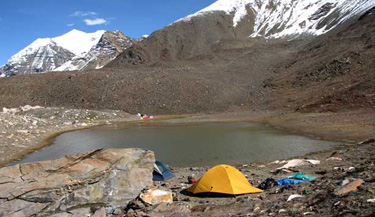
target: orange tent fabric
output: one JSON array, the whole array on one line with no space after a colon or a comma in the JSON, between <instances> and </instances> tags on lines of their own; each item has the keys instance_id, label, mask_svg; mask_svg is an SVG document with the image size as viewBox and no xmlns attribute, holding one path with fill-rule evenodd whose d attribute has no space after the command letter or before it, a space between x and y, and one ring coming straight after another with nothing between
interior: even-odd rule
<instances>
[{"instance_id":1,"label":"orange tent fabric","mask_svg":"<svg viewBox=\"0 0 375 217\"><path fill-rule=\"evenodd\" d=\"M193 185L186 190L195 194L200 193L209 193L207 192L215 193L219 193L235 195L244 194L255 193L259 193L264 191L254 187L250 184L246 178L240 171L233 167L228 165L219 165L212 168L208 171Z\"/></svg>"}]
</instances>

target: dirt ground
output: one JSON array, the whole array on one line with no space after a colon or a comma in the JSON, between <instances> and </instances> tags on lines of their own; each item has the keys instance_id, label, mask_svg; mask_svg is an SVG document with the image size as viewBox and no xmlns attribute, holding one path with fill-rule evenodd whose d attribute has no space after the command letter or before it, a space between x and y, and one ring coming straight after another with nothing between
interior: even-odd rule
<instances>
[{"instance_id":1,"label":"dirt ground","mask_svg":"<svg viewBox=\"0 0 375 217\"><path fill-rule=\"evenodd\" d=\"M357 145L323 153L310 154L299 159L310 159L319 160L321 164L315 165L307 165L294 168L292 172L281 172L277 174L270 173L286 163L285 161L275 162L263 164L251 164L235 165L250 181L254 186L258 186L264 180L271 177L276 180L285 178L297 172L300 172L317 177L317 179L302 184L282 186L276 186L262 193L236 196L234 197L218 195L206 195L196 196L182 190L190 186L187 182L187 177L193 174L197 177L201 177L209 168L173 168L176 176L165 184L168 187L173 189L176 195L174 200L184 202L190 206L192 211L191 216L375 216L375 210L374 204L369 200L374 199L375 182L374 169L375 160L373 156L375 148L375 143L361 145ZM359 189L343 195L337 195L338 191L343 188L345 183L354 181L359 179L363 180L364 184L360 185ZM288 200L291 195L300 195L302 197L289 201ZM327 160L332 156L343 160Z\"/></svg>"},{"instance_id":2,"label":"dirt ground","mask_svg":"<svg viewBox=\"0 0 375 217\"><path fill-rule=\"evenodd\" d=\"M247 162L234 166L244 173L253 185L257 186L267 178L280 179L299 171L318 177L315 181L291 186L278 186L259 194L231 197L215 196L194 196L182 190L188 186L187 177L193 174L199 179L209 168L201 167L172 168L176 176L164 183L155 183L155 185L174 191L175 204L182 204L190 210L188 215L195 216L370 216L375 215L375 209L373 204L366 201L375 198L374 166L375 142L359 145L349 145L369 138L375 134L374 110L360 110L355 112L337 113L304 113L270 112L245 112L237 111L213 114L202 114L178 116L156 116L156 118L178 118L179 122L255 121L286 129L302 134L320 138L342 141L342 148L322 153L315 153L300 157L300 159L309 159L320 160L320 165L307 165L295 168L290 172L270 173L287 162L282 159L278 162L269 163L266 158L263 164L254 164ZM5 109L0 115L1 127L0 162L3 166L49 144L54 136L67 131L83 129L89 127L121 121L140 121L139 117L120 111L98 111L73 109L34 107L25 106L15 109ZM360 178L366 182L359 187L358 191L338 196L334 193L343 187L341 183L352 181ZM148 207L146 211L142 210L133 210L132 214L150 212L149 216L169 216L166 210L161 213L156 213L158 209ZM288 202L288 196L298 194L304 196ZM330 156L339 157L341 161L326 161Z\"/></svg>"}]
</instances>

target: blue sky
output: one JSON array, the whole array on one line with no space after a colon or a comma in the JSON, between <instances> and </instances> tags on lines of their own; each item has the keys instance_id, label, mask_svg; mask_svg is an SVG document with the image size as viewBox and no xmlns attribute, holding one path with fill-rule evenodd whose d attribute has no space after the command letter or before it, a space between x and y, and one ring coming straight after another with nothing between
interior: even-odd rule
<instances>
[{"instance_id":1,"label":"blue sky","mask_svg":"<svg viewBox=\"0 0 375 217\"><path fill-rule=\"evenodd\" d=\"M120 30L126 35L133 37L140 37L145 34L149 34L165 26L178 19L195 12L215 2L215 0L0 0L0 65L5 64L10 57L31 43L37 38L54 37L64 34L72 29L76 29L87 32L93 32L97 30Z\"/></svg>"}]
</instances>

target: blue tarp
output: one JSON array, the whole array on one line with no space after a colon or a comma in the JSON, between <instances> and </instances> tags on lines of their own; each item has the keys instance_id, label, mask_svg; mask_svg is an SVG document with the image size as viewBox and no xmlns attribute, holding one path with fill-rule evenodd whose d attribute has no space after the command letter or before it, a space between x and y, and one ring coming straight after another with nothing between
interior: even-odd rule
<instances>
[{"instance_id":1,"label":"blue tarp","mask_svg":"<svg viewBox=\"0 0 375 217\"><path fill-rule=\"evenodd\" d=\"M153 180L156 181L163 181L172 178L174 175L172 171L166 165L159 161L156 161L154 166L153 175Z\"/></svg>"},{"instance_id":2,"label":"blue tarp","mask_svg":"<svg viewBox=\"0 0 375 217\"><path fill-rule=\"evenodd\" d=\"M307 181L303 180L297 180L285 179L281 179L276 181L277 185L289 185L303 183Z\"/></svg>"}]
</instances>

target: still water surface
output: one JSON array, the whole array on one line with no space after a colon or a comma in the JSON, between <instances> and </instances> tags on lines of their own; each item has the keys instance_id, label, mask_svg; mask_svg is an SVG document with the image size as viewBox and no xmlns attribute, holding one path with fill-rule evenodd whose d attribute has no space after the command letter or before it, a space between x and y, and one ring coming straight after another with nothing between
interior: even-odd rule
<instances>
[{"instance_id":1,"label":"still water surface","mask_svg":"<svg viewBox=\"0 0 375 217\"><path fill-rule=\"evenodd\" d=\"M156 158L172 166L210 166L223 163L228 164L232 164L254 162L264 162L296 156L300 156L313 152L331 149L341 144L337 142L332 142L314 139L298 135L291 134L286 131L263 125L245 122L226 123L175 124L170 123L155 122L151 123L134 123L106 126L84 130L65 133L55 138L52 145L25 157L21 162L29 162L45 160L56 159L66 155L70 155L89 151L100 148L129 148L134 147L152 150L156 153Z\"/></svg>"}]
</instances>

